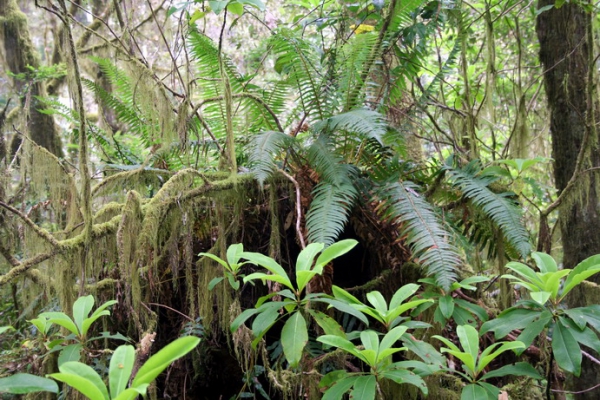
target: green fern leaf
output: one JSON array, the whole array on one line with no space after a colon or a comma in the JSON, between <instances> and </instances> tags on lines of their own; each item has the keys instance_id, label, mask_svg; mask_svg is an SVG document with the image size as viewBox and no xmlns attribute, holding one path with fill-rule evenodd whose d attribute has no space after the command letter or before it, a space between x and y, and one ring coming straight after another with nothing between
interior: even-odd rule
<instances>
[{"instance_id":1,"label":"green fern leaf","mask_svg":"<svg viewBox=\"0 0 600 400\"><path fill-rule=\"evenodd\" d=\"M514 200L510 197L514 196L513 192L496 193L488 187L490 183L496 180L496 176L483 175L479 161L473 161L463 168L459 169L446 165L444 169L452 182L453 186L459 189L467 199L470 199L473 204L481 209L500 229L507 240L519 253L522 257L526 257L531 251L531 247L528 233L521 221L522 215Z\"/></svg>"},{"instance_id":2,"label":"green fern leaf","mask_svg":"<svg viewBox=\"0 0 600 400\"><path fill-rule=\"evenodd\" d=\"M401 234L406 236L412 252L422 265L428 276L435 276L436 284L445 289L449 289L452 282L456 281L456 272L461 263L461 259L455 247L447 241L451 235L438 220L438 216L429 202L416 192L418 188L414 183L408 181L402 182L395 181L390 183L380 185L375 190L376 197L382 202L383 206L380 211L383 217L389 221L401 222Z\"/></svg>"},{"instance_id":3,"label":"green fern leaf","mask_svg":"<svg viewBox=\"0 0 600 400\"><path fill-rule=\"evenodd\" d=\"M375 111L364 109L351 110L351 111L336 115L315 123L313 129L317 132L323 132L344 131L354 133L365 138L373 138L381 143L384 136L387 130L387 125L382 115Z\"/></svg>"},{"instance_id":4,"label":"green fern leaf","mask_svg":"<svg viewBox=\"0 0 600 400\"><path fill-rule=\"evenodd\" d=\"M308 232L308 238L311 243L324 243L328 245L332 244L339 236L348 220L349 215L357 195L356 189L350 184L346 184L339 186L331 184L327 182L321 182L313 189L313 199L306 217L306 225Z\"/></svg>"},{"instance_id":5,"label":"green fern leaf","mask_svg":"<svg viewBox=\"0 0 600 400\"><path fill-rule=\"evenodd\" d=\"M274 131L267 131L253 137L249 145L249 161L251 166L251 170L254 174L261 185L273 172L277 167L275 163L274 158L282 152L286 148L293 145L295 139L283 133Z\"/></svg>"}]
</instances>

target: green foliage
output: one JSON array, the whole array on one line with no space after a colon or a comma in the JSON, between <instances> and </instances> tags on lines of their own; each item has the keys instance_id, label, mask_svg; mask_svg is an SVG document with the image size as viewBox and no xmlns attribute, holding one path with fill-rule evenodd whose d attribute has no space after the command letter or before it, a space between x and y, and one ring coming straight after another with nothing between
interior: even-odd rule
<instances>
[{"instance_id":1,"label":"green foliage","mask_svg":"<svg viewBox=\"0 0 600 400\"><path fill-rule=\"evenodd\" d=\"M498 342L480 351L479 342L479 334L474 326L466 325L458 325L456 331L462 350L448 339L438 335L432 336L447 345L440 350L451 355L462 361L463 372L457 370L447 369L464 378L469 384L464 387L461 396L461 400L498 400L499 389L483 381L487 379L509 375L528 376L537 379L542 379L535 369L529 364L525 362L520 362L513 365L507 365L498 369L482 374L488 365L503 353L510 350L525 349L525 345L521 341L505 342Z\"/></svg>"},{"instance_id":2,"label":"green foliage","mask_svg":"<svg viewBox=\"0 0 600 400\"><path fill-rule=\"evenodd\" d=\"M109 386L107 387L98 373L88 365L75 361L67 362L59 365L59 373L49 374L51 378L63 382L77 390L91 400L133 400L140 395L145 396L148 387L171 363L184 356L195 348L199 344L200 339L192 336L188 336L177 339L166 346L147 360L139 369L128 387L127 386L130 380L135 360L135 351L132 345L120 345L115 351L111 359L108 375Z\"/></svg>"},{"instance_id":3,"label":"green foliage","mask_svg":"<svg viewBox=\"0 0 600 400\"><path fill-rule=\"evenodd\" d=\"M111 315L107 308L117 303L116 300L107 301L91 313L95 301L92 295L80 297L74 302L72 312L73 318L69 317L65 312L48 312L42 313L36 318L30 321L38 330L42 336L43 340L48 341L47 346L51 351L60 351L58 361L59 365L68 361L79 361L82 349L86 346L88 341L93 340L98 338L89 338L88 333L93 323L101 317ZM70 332L70 335L49 341L49 335L53 325L58 325ZM99 338L106 338L125 339L122 335L112 335L106 334ZM65 345L69 340L74 340L75 343Z\"/></svg>"},{"instance_id":4,"label":"green foliage","mask_svg":"<svg viewBox=\"0 0 600 400\"><path fill-rule=\"evenodd\" d=\"M211 290L221 281L226 278L233 289L238 290L240 286L239 278L243 278L246 276L240 273L241 267L249 262L239 262L243 254L243 244L232 244L227 251L227 261L223 260L219 257L212 254L202 252L197 255L207 257L220 264L223 268L224 277L218 277L213 279L209 284L209 290Z\"/></svg>"},{"instance_id":5,"label":"green foliage","mask_svg":"<svg viewBox=\"0 0 600 400\"><path fill-rule=\"evenodd\" d=\"M19 394L24 394L40 392L45 392L58 393L59 389L55 381L34 375L25 373L19 373L6 377L0 378L0 393Z\"/></svg>"},{"instance_id":6,"label":"green foliage","mask_svg":"<svg viewBox=\"0 0 600 400\"><path fill-rule=\"evenodd\" d=\"M312 301L328 302L325 295L317 293L304 294L305 288L314 276L322 273L323 269L330 261L348 252L356 245L357 241L348 239L335 243L324 249L324 243L312 243L302 250L298 256L295 269L295 282L293 282L285 271L275 260L259 253L247 252L240 253L240 257L264 268L271 274L256 272L244 277L244 282L259 280L276 282L286 288L262 297L257 302L255 308L244 310L231 324L231 332L235 331L247 320L252 316L256 316L252 324L252 330L255 337L254 347L279 318L287 318L281 333L281 339L284 355L292 368L298 366L308 339L308 329L303 309ZM274 296L281 296L281 301L271 301Z\"/></svg>"},{"instance_id":7,"label":"green foliage","mask_svg":"<svg viewBox=\"0 0 600 400\"><path fill-rule=\"evenodd\" d=\"M552 340L551 348L557 363L561 368L577 376L581 373L581 345L587 346L600 354L600 341L594 330L600 329L600 305L593 305L569 309L565 309L565 296L586 279L600 271L600 256L591 256L580 263L573 269L564 269L560 270L552 257L543 253L533 252L532 257L540 272L524 264L516 262L507 263L507 267L519 276L508 274L502 276L527 289L530 299L519 300L514 306L501 312L496 319L483 323L482 332L494 331L496 338L504 337L517 328L522 330L517 339L529 346L537 337L545 332Z\"/></svg>"},{"instance_id":8,"label":"green foliage","mask_svg":"<svg viewBox=\"0 0 600 400\"><path fill-rule=\"evenodd\" d=\"M339 348L364 362L371 370L366 373L348 373L343 370L332 371L323 377L319 386L326 389L323 399L330 400L340 400L346 392L351 390L350 398L358 398L368 400L375 399L377 391L377 385L380 380L390 380L399 384L406 383L416 386L427 396L428 391L425 383L420 376L407 369L404 362L392 362L392 355L407 349L403 347L393 347L396 342L405 334L408 328L404 326L397 326L388 331L380 342L378 333L372 330L365 330L360 333L361 346L357 346L348 340L336 335L324 335L317 338L318 341L327 345ZM409 364L413 367L422 364L424 369L428 366L416 361Z\"/></svg>"},{"instance_id":9,"label":"green foliage","mask_svg":"<svg viewBox=\"0 0 600 400\"><path fill-rule=\"evenodd\" d=\"M479 161L473 161L463 168L459 169L446 165L444 168L454 186L462 191L463 196L483 211L485 215L493 221L499 228L507 240L518 252L522 257L526 257L531 251L531 247L529 243L529 236L521 221L521 213L512 197L513 193L508 192L500 193L496 193L490 189L489 185L498 179L497 175L490 174L486 174L481 168Z\"/></svg>"},{"instance_id":10,"label":"green foliage","mask_svg":"<svg viewBox=\"0 0 600 400\"><path fill-rule=\"evenodd\" d=\"M452 293L461 290L474 290L478 289L472 284L489 281L489 278L484 276L472 276L459 282L453 282L450 287L450 291L446 292L438 286L433 278L425 278L418 281L426 284L427 288L422 296L427 299L434 299L436 307L434 314L434 321L439 323L442 326L446 326L449 320L455 321L457 325L474 325L479 321L485 322L488 318L487 312L480 306L457 296ZM413 312L413 316L421 313L432 305L431 303L425 303L416 308Z\"/></svg>"},{"instance_id":11,"label":"green foliage","mask_svg":"<svg viewBox=\"0 0 600 400\"><path fill-rule=\"evenodd\" d=\"M457 249L448 240L449 235L431 204L417 192L417 186L407 180L403 182L391 182L380 185L376 188L376 195L382 202L380 212L384 218L390 221L399 223L402 235L406 235L407 241L411 246L411 250L425 270L427 274L435 277L436 284L445 290L449 289L452 283L456 278L456 271L461 262Z\"/></svg>"},{"instance_id":12,"label":"green foliage","mask_svg":"<svg viewBox=\"0 0 600 400\"><path fill-rule=\"evenodd\" d=\"M367 293L366 297L372 307L365 304L340 287L333 285L333 292L335 299L339 300L346 303L361 313L369 316L381 323L386 331L390 331L401 323L406 323L406 317L401 317L402 314L422 304L434 302L429 299L412 299L405 303L405 301L419 289L419 285L415 284L407 284L397 290L388 304L380 292L374 291ZM419 327L427 327L427 324L420 324Z\"/></svg>"}]
</instances>

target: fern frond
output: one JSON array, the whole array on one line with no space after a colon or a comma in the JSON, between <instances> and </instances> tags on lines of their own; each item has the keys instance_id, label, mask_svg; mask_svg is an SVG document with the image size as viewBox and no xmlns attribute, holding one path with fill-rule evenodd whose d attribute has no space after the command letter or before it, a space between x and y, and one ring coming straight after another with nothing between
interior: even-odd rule
<instances>
[{"instance_id":1,"label":"fern frond","mask_svg":"<svg viewBox=\"0 0 600 400\"><path fill-rule=\"evenodd\" d=\"M521 221L522 214L516 203L511 197L515 195L511 192L496 193L489 188L489 184L496 180L495 176L483 175L479 161L473 161L463 168L459 169L446 165L444 169L448 175L454 187L458 188L463 194L465 198L469 199L473 204L481 209L500 229L507 240L519 253L522 257L526 257L531 251L531 247L528 233Z\"/></svg>"},{"instance_id":2,"label":"fern frond","mask_svg":"<svg viewBox=\"0 0 600 400\"><path fill-rule=\"evenodd\" d=\"M317 132L325 132L344 131L356 134L365 138L373 138L381 143L384 136L387 130L387 125L382 115L375 111L364 109L356 109L340 114L336 115L315 123L312 128Z\"/></svg>"},{"instance_id":3,"label":"fern frond","mask_svg":"<svg viewBox=\"0 0 600 400\"><path fill-rule=\"evenodd\" d=\"M285 149L294 144L294 138L283 133L274 131L267 131L253 137L249 144L249 161L252 171L261 185L273 172L277 167L273 159Z\"/></svg>"},{"instance_id":4,"label":"fern frond","mask_svg":"<svg viewBox=\"0 0 600 400\"><path fill-rule=\"evenodd\" d=\"M281 29L270 39L269 44L276 58L276 69L287 78L287 82L299 93L298 100L302 107L303 111L310 119L314 118L323 119L333 113L327 98L323 96L325 77L321 74L324 69L314 48L310 43L295 34L291 30Z\"/></svg>"},{"instance_id":5,"label":"fern frond","mask_svg":"<svg viewBox=\"0 0 600 400\"><path fill-rule=\"evenodd\" d=\"M342 158L333 151L333 143L329 143L328 139L325 135L321 135L315 142L311 144L307 151L308 159L311 166L318 174L322 181L326 181L332 184L340 186L351 182L350 176L352 172L349 165L343 163Z\"/></svg>"},{"instance_id":6,"label":"fern frond","mask_svg":"<svg viewBox=\"0 0 600 400\"><path fill-rule=\"evenodd\" d=\"M427 275L435 277L437 285L447 290L456 279L456 272L461 263L461 259L455 247L447 239L453 235L446 231L443 224L439 222L437 214L432 205L416 192L418 188L414 183L407 181L403 182L395 181L377 186L375 193L381 204L378 210L382 217L391 222L400 222L401 235L405 236L413 254L425 270Z\"/></svg>"},{"instance_id":7,"label":"fern frond","mask_svg":"<svg viewBox=\"0 0 600 400\"><path fill-rule=\"evenodd\" d=\"M332 244L339 236L348 220L349 215L357 196L357 192L353 185L346 183L339 186L331 184L327 182L320 182L314 189L312 193L313 197L310 207L306 215L306 225L308 232L308 238L311 243L324 243L328 245Z\"/></svg>"}]
</instances>

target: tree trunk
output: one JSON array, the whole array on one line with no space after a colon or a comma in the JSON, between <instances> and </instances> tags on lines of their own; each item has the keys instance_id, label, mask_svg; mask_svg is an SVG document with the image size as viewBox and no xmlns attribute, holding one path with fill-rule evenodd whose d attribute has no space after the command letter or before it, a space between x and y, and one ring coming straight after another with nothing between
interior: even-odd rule
<instances>
[{"instance_id":1,"label":"tree trunk","mask_svg":"<svg viewBox=\"0 0 600 400\"><path fill-rule=\"evenodd\" d=\"M555 184L559 192L563 191L574 174L578 157L583 145L582 170L600 165L600 160L594 126L596 111L592 101L588 91L590 56L589 52L593 50L593 44L588 41L588 32L592 23L591 16L578 5L571 3L541 13L537 20L537 32L540 44L540 57L544 70L544 83L551 115L551 129ZM580 261L592 255L600 253L600 218L598 206L598 189L595 177L582 175L559 208L560 227L563 249L563 263L565 268L572 268ZM584 358L581 377L573 381L573 390L581 391L597 385L600 371L597 365ZM594 297L583 288L571 294L569 300L569 307L584 306ZM600 388L576 395L576 399L600 399ZM553 4L555 0L539 0L538 8Z\"/></svg>"},{"instance_id":2,"label":"tree trunk","mask_svg":"<svg viewBox=\"0 0 600 400\"><path fill-rule=\"evenodd\" d=\"M27 22L27 16L19 10L16 0L0 0L0 39L2 44L3 56L6 69L15 74L25 74L26 79L13 79L14 86L21 98L21 107L29 106L28 130L32 140L52 153L58 156L62 156L62 148L53 118L38 111L41 107L35 97L39 96L44 97L45 93L43 82L31 80L31 72L27 67L39 68L40 63L31 40ZM14 151L19 146L14 144L10 147ZM32 100L26 102L27 97ZM29 91L29 96L25 95ZM21 139L17 137L17 142Z\"/></svg>"}]
</instances>

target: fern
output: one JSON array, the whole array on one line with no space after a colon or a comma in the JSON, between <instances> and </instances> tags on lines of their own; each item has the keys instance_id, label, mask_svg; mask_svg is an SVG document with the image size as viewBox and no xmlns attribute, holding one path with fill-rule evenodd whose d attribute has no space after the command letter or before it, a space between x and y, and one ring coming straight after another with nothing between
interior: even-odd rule
<instances>
[{"instance_id":1,"label":"fern","mask_svg":"<svg viewBox=\"0 0 600 400\"><path fill-rule=\"evenodd\" d=\"M444 169L452 182L453 186L459 189L463 193L464 197L468 199L495 223L500 229L507 240L518 252L522 257L526 257L531 252L531 248L527 231L521 222L521 212L512 198L515 195L511 192L496 193L489 188L489 185L496 180L495 176L483 174L479 161L473 161L460 170L446 164Z\"/></svg>"},{"instance_id":2,"label":"fern","mask_svg":"<svg viewBox=\"0 0 600 400\"><path fill-rule=\"evenodd\" d=\"M396 181L380 185L375 188L376 197L382 204L379 210L381 216L391 222L400 222L401 235L405 236L413 254L423 266L428 276L435 276L436 283L445 290L449 289L451 283L456 280L456 271L462 262L456 248L447 240L453 234L445 230L444 225L439 222L437 213L433 210L433 206L417 193L418 187L413 183L408 181L402 182Z\"/></svg>"},{"instance_id":3,"label":"fern","mask_svg":"<svg viewBox=\"0 0 600 400\"><path fill-rule=\"evenodd\" d=\"M387 130L387 126L381 114L375 111L363 109L357 109L345 113L336 115L318 122L314 124L313 129L317 132L324 132L343 131L350 132L365 138L373 138L381 143L384 136Z\"/></svg>"},{"instance_id":4,"label":"fern","mask_svg":"<svg viewBox=\"0 0 600 400\"><path fill-rule=\"evenodd\" d=\"M267 131L253 137L249 145L249 160L252 171L261 185L274 171L277 167L274 161L274 157L282 152L282 150L294 144L294 138L280 132L272 131Z\"/></svg>"},{"instance_id":5,"label":"fern","mask_svg":"<svg viewBox=\"0 0 600 400\"><path fill-rule=\"evenodd\" d=\"M308 232L308 238L311 243L324 243L328 245L332 244L343 230L354 203L357 196L357 192L353 185L346 183L338 186L327 182L320 182L314 189L312 193L313 197L310 208L306 216L306 225Z\"/></svg>"}]
</instances>

